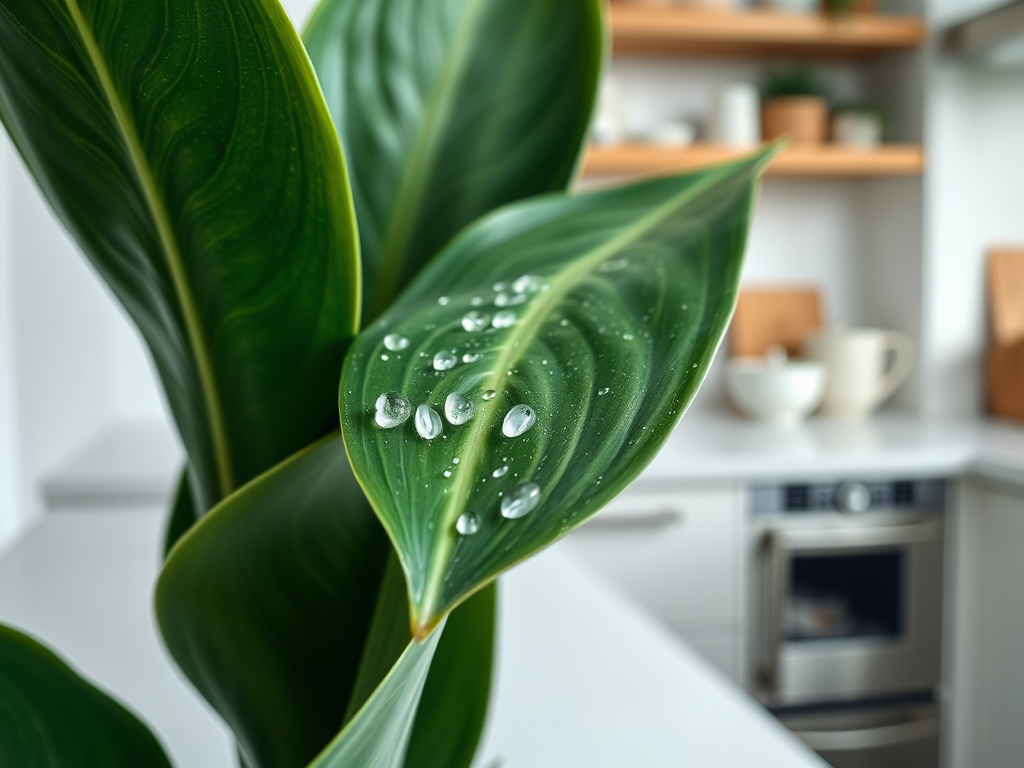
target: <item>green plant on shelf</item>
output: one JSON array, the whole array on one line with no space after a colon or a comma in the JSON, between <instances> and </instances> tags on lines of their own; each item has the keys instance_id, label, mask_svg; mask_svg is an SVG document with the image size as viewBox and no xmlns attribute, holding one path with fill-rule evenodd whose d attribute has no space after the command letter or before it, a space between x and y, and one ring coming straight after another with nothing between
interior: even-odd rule
<instances>
[{"instance_id":1,"label":"green plant on shelf","mask_svg":"<svg viewBox=\"0 0 1024 768\"><path fill-rule=\"evenodd\" d=\"M828 100L828 87L818 70L812 65L807 62L774 69L767 74L762 94L765 101L778 98L801 97L812 97Z\"/></svg>"},{"instance_id":2,"label":"green plant on shelf","mask_svg":"<svg viewBox=\"0 0 1024 768\"><path fill-rule=\"evenodd\" d=\"M136 324L149 349L188 457L167 527L167 556L154 593L159 628L173 659L235 734L240 762L247 768L469 766L476 750L491 688L496 577L580 525L629 484L662 446L706 373L733 308L757 183L772 150L699 172L585 194L567 192L579 165L607 44L601 0L322 0L300 40L277 0L135 2L128 0L0 0L0 117L52 208ZM142 723L34 640L0 628L0 766L150 767L170 764L159 741Z\"/></svg>"}]
</instances>

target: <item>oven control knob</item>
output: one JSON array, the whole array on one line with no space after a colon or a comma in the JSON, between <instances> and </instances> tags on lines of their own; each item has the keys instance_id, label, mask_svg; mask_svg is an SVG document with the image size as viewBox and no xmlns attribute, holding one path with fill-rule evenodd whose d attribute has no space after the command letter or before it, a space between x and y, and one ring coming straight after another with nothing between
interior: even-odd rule
<instances>
[{"instance_id":1,"label":"oven control knob","mask_svg":"<svg viewBox=\"0 0 1024 768\"><path fill-rule=\"evenodd\" d=\"M851 513L859 513L867 511L871 507L872 496L870 488L863 482L848 482L840 485L836 492L836 502L839 509L844 512Z\"/></svg>"}]
</instances>

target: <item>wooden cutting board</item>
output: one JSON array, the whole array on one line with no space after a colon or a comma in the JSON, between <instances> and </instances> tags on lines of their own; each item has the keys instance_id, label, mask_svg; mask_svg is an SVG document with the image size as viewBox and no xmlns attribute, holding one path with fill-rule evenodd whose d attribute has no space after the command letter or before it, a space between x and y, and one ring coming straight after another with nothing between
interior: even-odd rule
<instances>
[{"instance_id":1,"label":"wooden cutting board","mask_svg":"<svg viewBox=\"0 0 1024 768\"><path fill-rule=\"evenodd\" d=\"M744 288L740 292L735 313L730 328L730 347L732 356L764 356L769 347L776 344L784 347L790 356L799 356L805 337L821 330L823 319L821 292L815 287L787 287L783 288Z\"/></svg>"}]
</instances>

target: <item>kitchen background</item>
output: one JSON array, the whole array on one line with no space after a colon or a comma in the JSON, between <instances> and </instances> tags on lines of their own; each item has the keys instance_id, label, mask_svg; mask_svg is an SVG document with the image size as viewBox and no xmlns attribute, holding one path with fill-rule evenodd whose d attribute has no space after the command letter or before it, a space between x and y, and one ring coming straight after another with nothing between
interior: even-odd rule
<instances>
[{"instance_id":1,"label":"kitchen background","mask_svg":"<svg viewBox=\"0 0 1024 768\"><path fill-rule=\"evenodd\" d=\"M921 47L855 62L829 61L822 68L836 96L846 100L871 100L885 106L893 139L924 147L925 163L922 174L871 178L768 178L755 218L745 273L746 285L816 285L822 290L827 320L894 329L910 335L919 350L916 372L889 407L928 419L970 419L984 414L984 354L987 342L985 252L993 243L1024 243L1024 74L1021 69L971 66L945 57L938 34L946 27L993 4L968 0L882 0L881 11L922 16L929 34ZM138 336L49 211L5 138L0 139L0 548L43 511L41 488L53 471L116 425L142 425L150 435L170 431L167 413ZM703 59L620 56L610 66L628 115L640 120L707 115L717 87L733 81L762 82L770 59ZM721 358L713 369L689 417L726 411ZM284 4L295 20L305 19L312 4L309 0L285 0Z\"/></svg>"}]
</instances>

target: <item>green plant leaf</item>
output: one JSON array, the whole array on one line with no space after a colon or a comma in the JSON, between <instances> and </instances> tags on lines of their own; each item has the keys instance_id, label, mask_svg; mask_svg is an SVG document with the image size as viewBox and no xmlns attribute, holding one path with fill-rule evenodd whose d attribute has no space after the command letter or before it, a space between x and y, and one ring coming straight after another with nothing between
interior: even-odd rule
<instances>
[{"instance_id":1,"label":"green plant leaf","mask_svg":"<svg viewBox=\"0 0 1024 768\"><path fill-rule=\"evenodd\" d=\"M51 205L137 324L153 356L189 456L198 510L205 511L223 496L332 428L336 378L344 351L357 326L360 278L353 215L338 138L307 57L278 0L237 0L215 3L112 0L6 0L0 6L0 116Z\"/></svg>"},{"instance_id":2,"label":"green plant leaf","mask_svg":"<svg viewBox=\"0 0 1024 768\"><path fill-rule=\"evenodd\" d=\"M11 768L170 768L170 762L156 738L133 714L83 679L63 661L38 642L9 627L0 625L0 765Z\"/></svg>"},{"instance_id":3,"label":"green plant leaf","mask_svg":"<svg viewBox=\"0 0 1024 768\"><path fill-rule=\"evenodd\" d=\"M353 194L360 223L365 293L364 320L368 322L382 313L397 294L446 243L473 220L503 204L546 192L565 189L577 166L592 111L604 50L602 0L323 0L303 35L349 159Z\"/></svg>"},{"instance_id":4,"label":"green plant leaf","mask_svg":"<svg viewBox=\"0 0 1024 768\"><path fill-rule=\"evenodd\" d=\"M670 435L709 366L733 310L756 185L771 151L738 162L689 175L577 196L557 195L508 207L470 228L438 257L380 320L361 334L347 356L341 383L342 432L355 472L399 553L408 580L414 631L422 633L494 576L580 525L636 477ZM415 410L422 403L442 415L451 396L471 403L476 415L459 426L446 419L443 434L428 441L417 435ZM395 428L383 429L376 424L375 406L382 394L398 392L414 414ZM523 404L533 410L537 424L517 437L506 437L503 424L512 409ZM402 352L384 352L384 335L397 334L410 341ZM460 535L455 528L461 516L480 528L473 535ZM539 499L537 507L515 520L502 516L519 514Z\"/></svg>"},{"instance_id":5,"label":"green plant leaf","mask_svg":"<svg viewBox=\"0 0 1024 768\"><path fill-rule=\"evenodd\" d=\"M447 620L426 681L403 768L469 768L476 753L486 720L491 690L495 635L496 601L496 585L492 583L469 598L451 613ZM407 600L403 600L402 611L403 619L407 619Z\"/></svg>"},{"instance_id":6,"label":"green plant leaf","mask_svg":"<svg viewBox=\"0 0 1024 768\"><path fill-rule=\"evenodd\" d=\"M155 596L157 619L169 651L192 682L234 731L240 748L253 768L294 768L306 765L338 734L354 683L390 546L353 476L337 433L308 448L233 494L208 514L181 539L168 558L158 581Z\"/></svg>"},{"instance_id":7,"label":"green plant leaf","mask_svg":"<svg viewBox=\"0 0 1024 768\"><path fill-rule=\"evenodd\" d=\"M337 433L302 452L230 496L184 536L168 557L156 588L157 619L170 652L189 678L235 732L241 752L252 768L300 768L313 759L364 706L410 642L405 582L396 564L392 580L384 572L391 547L351 471ZM493 645L493 596L485 592L454 613L451 632L442 638L439 670L428 687L431 722L444 721L445 733L432 734L430 747L447 755L473 752L486 709ZM455 655L464 667L455 670Z\"/></svg>"},{"instance_id":8,"label":"green plant leaf","mask_svg":"<svg viewBox=\"0 0 1024 768\"><path fill-rule=\"evenodd\" d=\"M439 628L422 642L412 641L367 702L324 751L310 764L309 768L402 768L408 742L413 727L420 698L443 627Z\"/></svg>"},{"instance_id":9,"label":"green plant leaf","mask_svg":"<svg viewBox=\"0 0 1024 768\"><path fill-rule=\"evenodd\" d=\"M187 466L182 471L167 522L164 541L164 556L167 556L180 537L184 535L199 518L195 508L194 497L191 488Z\"/></svg>"}]
</instances>

